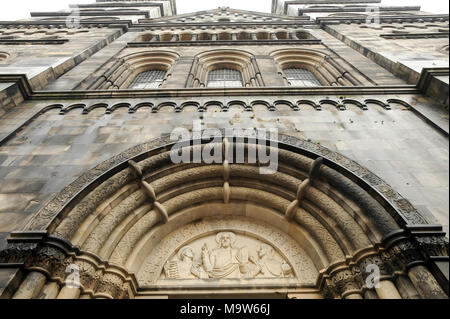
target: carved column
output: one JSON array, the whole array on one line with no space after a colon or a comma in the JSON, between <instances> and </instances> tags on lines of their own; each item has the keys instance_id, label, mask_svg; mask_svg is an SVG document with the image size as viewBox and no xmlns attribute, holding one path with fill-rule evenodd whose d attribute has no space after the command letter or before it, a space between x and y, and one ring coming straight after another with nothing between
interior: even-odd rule
<instances>
[{"instance_id":1,"label":"carved column","mask_svg":"<svg viewBox=\"0 0 450 319\"><path fill-rule=\"evenodd\" d=\"M388 280L384 280L379 282L378 288L375 288L376 291L380 299L402 299L402 298L392 281Z\"/></svg>"},{"instance_id":2,"label":"carved column","mask_svg":"<svg viewBox=\"0 0 450 319\"><path fill-rule=\"evenodd\" d=\"M237 41L238 39L238 34L237 33L233 33L231 34L232 40L233 41Z\"/></svg>"},{"instance_id":3,"label":"carved column","mask_svg":"<svg viewBox=\"0 0 450 319\"><path fill-rule=\"evenodd\" d=\"M396 278L395 283L403 299L420 299L420 297L417 291L411 281L408 277L402 275Z\"/></svg>"},{"instance_id":4,"label":"carved column","mask_svg":"<svg viewBox=\"0 0 450 319\"><path fill-rule=\"evenodd\" d=\"M213 41L217 41L218 39L218 35L216 34L212 34L211 37L212 42Z\"/></svg>"},{"instance_id":5,"label":"carved column","mask_svg":"<svg viewBox=\"0 0 450 319\"><path fill-rule=\"evenodd\" d=\"M79 288L71 288L67 286L64 286L61 290L57 297L57 299L78 299L80 295L80 291L81 292Z\"/></svg>"},{"instance_id":6,"label":"carved column","mask_svg":"<svg viewBox=\"0 0 450 319\"><path fill-rule=\"evenodd\" d=\"M351 293L353 294L349 294L344 297L344 299L363 299L363 298L360 293Z\"/></svg>"},{"instance_id":7,"label":"carved column","mask_svg":"<svg viewBox=\"0 0 450 319\"><path fill-rule=\"evenodd\" d=\"M55 282L50 282L45 285L41 291L38 298L41 299L55 299L59 293L59 285Z\"/></svg>"},{"instance_id":8,"label":"carved column","mask_svg":"<svg viewBox=\"0 0 450 319\"><path fill-rule=\"evenodd\" d=\"M271 33L270 36L271 40L278 40L278 38L276 34L277 33Z\"/></svg>"},{"instance_id":9,"label":"carved column","mask_svg":"<svg viewBox=\"0 0 450 319\"><path fill-rule=\"evenodd\" d=\"M421 266L416 266L408 270L408 276L413 284L416 288L420 296L425 299L448 299L448 297L438 283L434 277L425 266L419 265Z\"/></svg>"},{"instance_id":10,"label":"carved column","mask_svg":"<svg viewBox=\"0 0 450 319\"><path fill-rule=\"evenodd\" d=\"M46 281L46 276L39 272L31 271L26 277L15 294L14 293L13 299L31 299L36 298L41 290L44 286Z\"/></svg>"},{"instance_id":11,"label":"carved column","mask_svg":"<svg viewBox=\"0 0 450 319\"><path fill-rule=\"evenodd\" d=\"M257 35L256 33L252 33L251 35L251 39L255 41L257 41L258 40Z\"/></svg>"},{"instance_id":12,"label":"carved column","mask_svg":"<svg viewBox=\"0 0 450 319\"><path fill-rule=\"evenodd\" d=\"M402 299L397 289L391 280L391 275L392 271L378 255L374 255L362 259L359 263L359 269L362 275L362 280L367 286L369 277L369 276L373 275L372 271L374 266L379 272L379 278L372 278L378 282L373 282L370 280L375 286L374 290L370 290L369 297L373 297L376 292L378 299ZM372 299L374 298L367 298Z\"/></svg>"},{"instance_id":13,"label":"carved column","mask_svg":"<svg viewBox=\"0 0 450 319\"><path fill-rule=\"evenodd\" d=\"M332 284L332 289L338 294L340 298L347 299L363 299L360 288L355 277L355 275L351 270L347 269L348 270L342 270L333 275L331 280Z\"/></svg>"},{"instance_id":14,"label":"carved column","mask_svg":"<svg viewBox=\"0 0 450 319\"><path fill-rule=\"evenodd\" d=\"M379 299L378 294L373 290L366 290L364 294L364 299Z\"/></svg>"}]
</instances>

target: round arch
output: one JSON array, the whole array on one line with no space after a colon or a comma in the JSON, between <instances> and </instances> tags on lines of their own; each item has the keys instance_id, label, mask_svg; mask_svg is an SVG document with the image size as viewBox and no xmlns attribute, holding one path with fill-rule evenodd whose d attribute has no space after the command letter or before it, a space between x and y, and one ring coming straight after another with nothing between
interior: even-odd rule
<instances>
[{"instance_id":1,"label":"round arch","mask_svg":"<svg viewBox=\"0 0 450 319\"><path fill-rule=\"evenodd\" d=\"M236 293L257 293L270 286L275 291L286 287L286 297L335 298L447 298L444 290L435 278L430 258L440 251L441 257L448 255L446 239L438 232L431 236L433 244L429 246L410 230L419 226L426 230L427 221L407 201L371 172L343 156L315 144L284 135L255 145L252 134L223 134L225 138L210 140L187 139L183 141L172 141L168 136L134 147L88 171L44 206L22 231L13 234L6 254L0 253L0 262L17 263L22 258L27 275L15 293L14 298L33 298L44 292L52 298L126 298L177 294L173 286L182 286L189 296L207 279L211 290L219 296L230 288ZM182 275L185 247L191 247L192 255L203 258L220 253L221 244L211 252L203 253L202 245L216 245L213 240L221 233L232 233L237 238L234 252L243 262L231 269L245 280L236 285L235 277L218 266L210 268L196 262L198 273L190 271ZM215 163L190 163L174 164L174 147L179 147L193 158L194 154L210 155L213 148L220 155ZM81 271L80 287L67 287L67 265L73 265ZM367 266L377 266L381 274L379 286L373 287L368 284ZM276 153L277 169L270 174L262 168L264 155ZM263 275L257 268L258 264L272 270ZM218 275L226 285L215 285L214 280ZM259 250L273 253L269 260ZM249 160L251 154L257 154L257 162ZM238 159L241 151L245 153L243 160Z\"/></svg>"},{"instance_id":2,"label":"round arch","mask_svg":"<svg viewBox=\"0 0 450 319\"><path fill-rule=\"evenodd\" d=\"M282 49L272 52L271 54L277 63L279 68L279 72L284 78L286 82L288 82L283 70L290 68L296 68L305 69L313 73L323 86L351 86L360 84L360 82L344 69L330 56L318 50L302 49Z\"/></svg>"},{"instance_id":3,"label":"round arch","mask_svg":"<svg viewBox=\"0 0 450 319\"><path fill-rule=\"evenodd\" d=\"M245 51L228 49L221 49L219 50L212 50L206 51L196 56L195 60L187 81L187 87L206 87L209 72L215 69L223 68L232 69L240 72L242 76L244 87L255 87L263 85L262 77L255 59L253 55Z\"/></svg>"},{"instance_id":4,"label":"round arch","mask_svg":"<svg viewBox=\"0 0 450 319\"><path fill-rule=\"evenodd\" d=\"M171 71L174 64L178 60L179 56L176 52L159 50L148 50L125 55L111 61L110 62L110 67L103 75L98 77L96 81L92 81L93 84L88 89L100 89L104 90L121 89L126 89L130 85L137 75L143 72L153 70L159 70L167 72L162 84L163 86L167 78L171 76Z\"/></svg>"}]
</instances>

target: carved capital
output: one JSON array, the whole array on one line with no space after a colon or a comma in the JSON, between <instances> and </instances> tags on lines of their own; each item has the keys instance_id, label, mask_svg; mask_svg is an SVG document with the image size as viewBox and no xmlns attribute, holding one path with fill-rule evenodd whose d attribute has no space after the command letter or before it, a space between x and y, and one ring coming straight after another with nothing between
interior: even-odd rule
<instances>
[{"instance_id":1,"label":"carved capital","mask_svg":"<svg viewBox=\"0 0 450 319\"><path fill-rule=\"evenodd\" d=\"M83 260L77 260L73 263L79 267L80 275L80 283L85 291L91 291L95 292L97 287L98 282L101 277L101 271L97 271L96 266L91 263L87 261Z\"/></svg>"},{"instance_id":2,"label":"carved capital","mask_svg":"<svg viewBox=\"0 0 450 319\"><path fill-rule=\"evenodd\" d=\"M381 256L377 255L374 255L363 258L358 264L362 279L365 281L367 277L371 274L370 268L371 264L377 266L380 271L380 276L389 276L392 272L392 270L389 265L385 262Z\"/></svg>"},{"instance_id":3,"label":"carved capital","mask_svg":"<svg viewBox=\"0 0 450 319\"><path fill-rule=\"evenodd\" d=\"M339 296L344 297L353 291L360 291L361 287L358 278L359 275L358 272L354 273L353 271L349 269L339 271L331 276L331 280L332 290L338 294Z\"/></svg>"},{"instance_id":4,"label":"carved capital","mask_svg":"<svg viewBox=\"0 0 450 319\"><path fill-rule=\"evenodd\" d=\"M405 270L413 265L419 264L424 262L424 258L420 253L416 244L408 240L404 240L399 242L398 242L382 253L381 256L383 260L392 270L392 272Z\"/></svg>"},{"instance_id":5,"label":"carved capital","mask_svg":"<svg viewBox=\"0 0 450 319\"><path fill-rule=\"evenodd\" d=\"M441 237L435 236L427 236L425 237L420 237L416 238L419 247L431 257L434 256L448 256L448 253L449 243L447 238L442 236Z\"/></svg>"},{"instance_id":6,"label":"carved capital","mask_svg":"<svg viewBox=\"0 0 450 319\"><path fill-rule=\"evenodd\" d=\"M100 279L98 283L97 293L109 295L114 299L119 299L124 298L124 296L128 294L124 288L128 287L125 284L123 279L118 275L114 273L105 273Z\"/></svg>"},{"instance_id":7,"label":"carved capital","mask_svg":"<svg viewBox=\"0 0 450 319\"><path fill-rule=\"evenodd\" d=\"M37 249L30 257L26 262L25 267L29 269L33 268L37 268L45 272L51 276L55 273L60 273L65 271L65 262L67 258L66 254L62 251L54 247L46 246L42 246Z\"/></svg>"},{"instance_id":8,"label":"carved capital","mask_svg":"<svg viewBox=\"0 0 450 319\"><path fill-rule=\"evenodd\" d=\"M0 263L10 264L19 263L25 263L28 258L33 254L37 247L37 243L10 243L6 248L0 251Z\"/></svg>"}]
</instances>

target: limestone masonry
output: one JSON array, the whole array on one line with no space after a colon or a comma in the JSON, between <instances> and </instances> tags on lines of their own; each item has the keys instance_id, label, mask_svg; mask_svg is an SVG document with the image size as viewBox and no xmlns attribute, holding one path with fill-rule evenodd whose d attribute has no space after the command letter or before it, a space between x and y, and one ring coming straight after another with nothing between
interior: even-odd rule
<instances>
[{"instance_id":1,"label":"limestone masonry","mask_svg":"<svg viewBox=\"0 0 450 319\"><path fill-rule=\"evenodd\" d=\"M258 298L313 299L448 299L449 268L448 247L449 201L449 15L424 13L419 7L381 5L379 0L273 0L271 14L225 8L178 15L175 0L97 1L91 4L71 5L67 11L31 13L31 18L15 21L0 21L0 298L33 299ZM174 163L173 159L177 144L190 160ZM263 155L271 154L275 169L267 174ZM209 155L216 154L215 161L195 160L197 154ZM254 162L250 154L260 154Z\"/></svg>"}]
</instances>

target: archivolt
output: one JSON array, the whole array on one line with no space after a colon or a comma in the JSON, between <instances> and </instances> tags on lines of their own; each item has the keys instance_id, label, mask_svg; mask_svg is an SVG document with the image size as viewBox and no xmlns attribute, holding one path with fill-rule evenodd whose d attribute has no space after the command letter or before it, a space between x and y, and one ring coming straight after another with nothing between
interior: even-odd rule
<instances>
[{"instance_id":1,"label":"archivolt","mask_svg":"<svg viewBox=\"0 0 450 319\"><path fill-rule=\"evenodd\" d=\"M271 53L280 68L280 74L285 77L282 70L293 67L306 69L313 73L320 81L323 85L336 86L347 86L360 85L361 83L337 63L333 58L326 54L316 50L300 49L282 49Z\"/></svg>"},{"instance_id":2,"label":"archivolt","mask_svg":"<svg viewBox=\"0 0 450 319\"><path fill-rule=\"evenodd\" d=\"M92 84L86 89L95 90L110 90L127 88L129 85L138 74L145 71L154 70L160 70L167 71L166 80L171 74L171 70L175 62L178 60L179 56L177 53L169 51L159 51L147 51L130 54L120 58L111 60L109 63L110 65L106 72L96 79L91 80Z\"/></svg>"},{"instance_id":3,"label":"archivolt","mask_svg":"<svg viewBox=\"0 0 450 319\"><path fill-rule=\"evenodd\" d=\"M295 239L308 254L320 276L316 277L316 289L325 296L339 298L360 298L371 291L365 284L365 268L368 263L379 264L382 269L384 283L378 295L393 297L400 296L392 281L399 276L405 279L406 270L423 272L428 270L412 268L425 262L399 225L405 223L405 215L415 215L419 223L426 223L416 211L400 212L369 183L390 195L397 194L377 177L357 164L339 155L313 144L286 136L281 138L278 153L278 171L271 175L261 175L259 169L262 164L242 163L233 164L235 158L223 155L221 164L174 164L171 158L171 144L167 145L168 137L136 147L98 166L66 189L38 213L25 229L29 231L46 230L50 235L51 247L63 247L58 242L73 246L57 256L68 254L73 262L82 266L88 274L82 280L82 286L75 297L81 293L93 297L121 298L133 297L146 282L144 262L154 246L170 232L199 219L215 216L244 216L260 222L268 223ZM216 146L229 154L231 149L276 151L268 146L257 146L250 140L235 140L228 138ZM37 257L27 264L28 270L43 273L54 282L63 284L64 276ZM184 147L191 153L201 151L212 144L197 144L187 140ZM65 297L69 293L63 289L59 294ZM138 273L142 274L137 282L134 275ZM382 256L391 256L383 261Z\"/></svg>"},{"instance_id":4,"label":"archivolt","mask_svg":"<svg viewBox=\"0 0 450 319\"><path fill-rule=\"evenodd\" d=\"M264 85L258 66L252 54L239 50L213 50L211 51L205 52L196 56L195 61L188 78L186 87L206 87L208 73L213 70L219 68L229 68L241 72L245 88L246 87L255 87Z\"/></svg>"}]
</instances>

